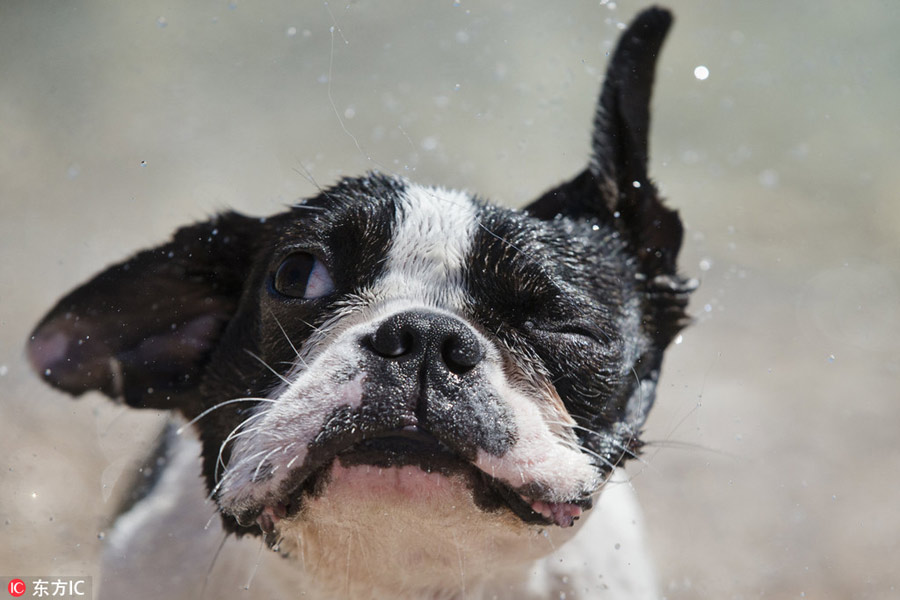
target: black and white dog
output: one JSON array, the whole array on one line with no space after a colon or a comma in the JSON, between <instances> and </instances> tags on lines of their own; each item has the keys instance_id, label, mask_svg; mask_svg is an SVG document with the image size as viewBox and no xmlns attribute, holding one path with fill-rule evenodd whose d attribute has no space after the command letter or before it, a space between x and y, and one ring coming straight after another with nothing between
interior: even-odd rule
<instances>
[{"instance_id":1,"label":"black and white dog","mask_svg":"<svg viewBox=\"0 0 900 600\"><path fill-rule=\"evenodd\" d=\"M261 220L231 212L178 230L170 242L111 267L62 299L34 330L28 349L31 364L48 383L76 396L94 389L134 407L176 410L198 436L169 434L163 451L168 465L143 498L120 517L106 545L101 593L106 598L542 598L653 597L655 580L641 546L639 518L627 485L617 485L616 469L642 447L638 435L653 401L664 349L685 322L685 308L692 285L675 271L683 228L676 213L664 207L647 173L649 105L657 55L672 19L667 11L655 8L644 11L623 35L611 61L594 121L593 154L586 170L519 211L490 205L466 193L424 186L381 173L345 180L284 212ZM257 536L278 553L263 553Z\"/></svg>"}]
</instances>

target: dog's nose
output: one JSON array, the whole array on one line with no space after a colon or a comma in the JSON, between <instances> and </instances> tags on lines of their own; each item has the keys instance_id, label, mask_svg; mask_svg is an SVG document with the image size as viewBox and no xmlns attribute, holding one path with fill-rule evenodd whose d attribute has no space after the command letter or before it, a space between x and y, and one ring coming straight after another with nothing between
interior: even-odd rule
<instances>
[{"instance_id":1,"label":"dog's nose","mask_svg":"<svg viewBox=\"0 0 900 600\"><path fill-rule=\"evenodd\" d=\"M369 346L374 353L384 358L402 361L414 359L423 360L432 368L444 365L447 370L456 374L463 374L474 368L484 358L484 350L475 333L470 327L458 319L448 315L424 311L409 311L396 314L386 319L368 339Z\"/></svg>"}]
</instances>

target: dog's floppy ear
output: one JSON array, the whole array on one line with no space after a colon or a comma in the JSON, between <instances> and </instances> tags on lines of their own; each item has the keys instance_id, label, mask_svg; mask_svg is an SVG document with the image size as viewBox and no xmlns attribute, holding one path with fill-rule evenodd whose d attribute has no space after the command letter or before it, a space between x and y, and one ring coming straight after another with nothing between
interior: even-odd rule
<instances>
[{"instance_id":1,"label":"dog's floppy ear","mask_svg":"<svg viewBox=\"0 0 900 600\"><path fill-rule=\"evenodd\" d=\"M649 109L657 56L672 22L671 13L664 9L654 7L641 12L623 34L608 66L595 117L592 141L593 152L588 168L575 178L547 192L525 209L531 215L547 220L558 215L599 219L614 225L631 244L641 261L643 272L649 277L676 273L676 259L682 241L683 229L677 213L665 207L647 173L649 120Z\"/></svg>"},{"instance_id":2,"label":"dog's floppy ear","mask_svg":"<svg viewBox=\"0 0 900 600\"><path fill-rule=\"evenodd\" d=\"M48 383L76 396L93 389L137 407L176 408L179 395L196 385L199 372L237 306L249 271L259 228L263 227L260 221L230 211L211 220L179 229L169 243L139 253L126 261L107 269L60 300L34 330L26 348L32 366Z\"/></svg>"}]
</instances>

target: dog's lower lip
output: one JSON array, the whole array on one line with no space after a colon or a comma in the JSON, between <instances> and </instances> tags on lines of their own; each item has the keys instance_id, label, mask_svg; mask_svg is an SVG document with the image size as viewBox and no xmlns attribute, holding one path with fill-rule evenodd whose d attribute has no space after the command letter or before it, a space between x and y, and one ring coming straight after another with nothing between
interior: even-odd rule
<instances>
[{"instance_id":1,"label":"dog's lower lip","mask_svg":"<svg viewBox=\"0 0 900 600\"><path fill-rule=\"evenodd\" d=\"M369 437L354 444L338 453L338 457L350 458L354 455L358 456L367 453L381 453L402 457L406 455L433 457L439 456L449 459L458 459L455 453L437 438L429 433L415 426L407 426L399 430L386 432Z\"/></svg>"},{"instance_id":2,"label":"dog's lower lip","mask_svg":"<svg viewBox=\"0 0 900 600\"><path fill-rule=\"evenodd\" d=\"M583 513L582 507L576 504L568 503L538 501L531 502L530 509L539 514L548 520L562 527L569 527L574 525L574 521L578 519Z\"/></svg>"},{"instance_id":3,"label":"dog's lower lip","mask_svg":"<svg viewBox=\"0 0 900 600\"><path fill-rule=\"evenodd\" d=\"M503 482L493 478L472 466L460 461L460 468L464 471L468 468L470 474L478 484L471 483L498 500L526 523L552 525L564 528L572 526L592 504L590 497L570 502L557 502L523 495ZM330 469L332 462L314 473L280 501L262 506L254 520L264 534L273 534L279 521L294 517L300 510L306 490L314 488ZM421 467L425 472L432 472L431 468ZM336 457L334 461L339 461L341 457Z\"/></svg>"},{"instance_id":4,"label":"dog's lower lip","mask_svg":"<svg viewBox=\"0 0 900 600\"><path fill-rule=\"evenodd\" d=\"M436 472L447 476L462 473L471 486L504 505L525 522L570 527L591 504L590 498L567 502L552 501L533 491L517 490L485 473L456 453L432 434L414 425L408 425L399 429L380 432L350 444L335 454L333 458L307 474L293 489L277 500L260 507L256 512L245 515L255 522L265 534L273 533L279 520L293 517L299 512L307 494L313 494L327 478L332 465L337 462L346 467L366 465L384 468L415 466L428 473Z\"/></svg>"}]
</instances>

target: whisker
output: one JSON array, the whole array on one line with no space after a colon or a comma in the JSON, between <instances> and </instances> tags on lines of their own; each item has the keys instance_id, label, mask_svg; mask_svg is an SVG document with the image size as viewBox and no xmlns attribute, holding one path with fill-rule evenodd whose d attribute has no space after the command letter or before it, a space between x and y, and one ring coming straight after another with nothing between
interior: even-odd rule
<instances>
[{"instance_id":1,"label":"whisker","mask_svg":"<svg viewBox=\"0 0 900 600\"><path fill-rule=\"evenodd\" d=\"M301 318L300 321L311 329L317 333L322 334L324 334L324 329L323 331L320 327L316 327L316 326Z\"/></svg>"},{"instance_id":2,"label":"whisker","mask_svg":"<svg viewBox=\"0 0 900 600\"><path fill-rule=\"evenodd\" d=\"M254 434L261 430L262 426L257 426L238 432L238 428L234 429L220 446L220 449L217 458L214 476L217 481L218 479L219 468L227 468L222 458L223 453L228 443L242 437Z\"/></svg>"},{"instance_id":3,"label":"whisker","mask_svg":"<svg viewBox=\"0 0 900 600\"><path fill-rule=\"evenodd\" d=\"M228 537L228 533L225 532L216 550L207 570L200 595L201 598L205 597L205 593L208 586L213 569L224 546Z\"/></svg>"},{"instance_id":4,"label":"whisker","mask_svg":"<svg viewBox=\"0 0 900 600\"><path fill-rule=\"evenodd\" d=\"M327 210L324 207L308 205L304 204L296 203L291 205L290 204L290 208L296 210L300 210L315 211L319 212Z\"/></svg>"},{"instance_id":5,"label":"whisker","mask_svg":"<svg viewBox=\"0 0 900 600\"><path fill-rule=\"evenodd\" d=\"M258 361L287 385L290 386L291 382L273 368L264 360L260 357L248 349L245 348L244 351Z\"/></svg>"},{"instance_id":6,"label":"whisker","mask_svg":"<svg viewBox=\"0 0 900 600\"><path fill-rule=\"evenodd\" d=\"M250 416L235 427L224 440L221 445L218 453L214 475L214 480L218 481L219 467L227 468L222 458L223 453L229 442L243 435L247 435L258 432L261 426L257 426L247 430L241 431L241 429L247 425L253 420L265 414L263 411Z\"/></svg>"},{"instance_id":7,"label":"whisker","mask_svg":"<svg viewBox=\"0 0 900 600\"><path fill-rule=\"evenodd\" d=\"M268 398L246 397L244 398L237 398L221 402L203 411L199 415L177 429L175 434L180 435L184 432L183 431L207 415L216 410L225 406L242 402L262 402L277 403L277 400Z\"/></svg>"},{"instance_id":8,"label":"whisker","mask_svg":"<svg viewBox=\"0 0 900 600\"><path fill-rule=\"evenodd\" d=\"M304 367L309 367L305 361L298 350L295 346L286 332L286 331L273 311L270 308L269 312L284 336L286 340L294 352L298 360L302 363Z\"/></svg>"},{"instance_id":9,"label":"whisker","mask_svg":"<svg viewBox=\"0 0 900 600\"><path fill-rule=\"evenodd\" d=\"M232 473L233 472L230 472L223 474L222 479L218 481L218 482L206 499L212 499L216 493L224 483L228 480ZM266 450L262 450L254 454L243 459L244 462L248 462L252 460L266 452Z\"/></svg>"},{"instance_id":10,"label":"whisker","mask_svg":"<svg viewBox=\"0 0 900 600\"><path fill-rule=\"evenodd\" d=\"M256 482L259 472L263 465L270 456L281 449L280 445L266 454L259 462L257 466L251 479L252 482Z\"/></svg>"},{"instance_id":11,"label":"whisker","mask_svg":"<svg viewBox=\"0 0 900 600\"><path fill-rule=\"evenodd\" d=\"M684 450L692 450L701 451L736 460L741 460L743 456L719 449L713 448L690 442L678 440L644 440L644 445L656 448L666 448Z\"/></svg>"},{"instance_id":12,"label":"whisker","mask_svg":"<svg viewBox=\"0 0 900 600\"><path fill-rule=\"evenodd\" d=\"M301 168L294 167L293 170L302 176L320 192L324 192L323 188L318 183L309 170L302 162L296 154L295 159ZM310 206L300 203L295 203L292 208L324 210L324 207Z\"/></svg>"},{"instance_id":13,"label":"whisker","mask_svg":"<svg viewBox=\"0 0 900 600\"><path fill-rule=\"evenodd\" d=\"M593 457L604 465L612 469L616 468L618 466L599 454L587 448L585 448L573 442L566 440L559 440L561 445L575 451L583 452Z\"/></svg>"},{"instance_id":14,"label":"whisker","mask_svg":"<svg viewBox=\"0 0 900 600\"><path fill-rule=\"evenodd\" d=\"M613 438L606 438L608 442L623 453L622 461L626 455L627 456L637 461L646 466L650 466L649 462L639 454L635 452L629 447L623 443Z\"/></svg>"},{"instance_id":15,"label":"whisker","mask_svg":"<svg viewBox=\"0 0 900 600\"><path fill-rule=\"evenodd\" d=\"M262 553L265 542L264 538L262 538L260 544L256 562L248 580L243 589L248 591L252 582L256 575L258 569L261 563L262 557Z\"/></svg>"}]
</instances>

